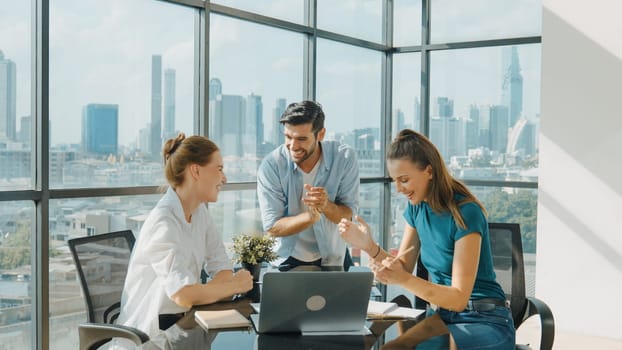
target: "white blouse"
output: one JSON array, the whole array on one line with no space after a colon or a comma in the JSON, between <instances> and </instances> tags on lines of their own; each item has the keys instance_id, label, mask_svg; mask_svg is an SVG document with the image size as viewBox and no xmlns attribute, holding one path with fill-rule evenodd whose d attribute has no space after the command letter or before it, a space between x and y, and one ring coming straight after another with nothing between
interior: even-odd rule
<instances>
[{"instance_id":1,"label":"white blouse","mask_svg":"<svg viewBox=\"0 0 622 350\"><path fill-rule=\"evenodd\" d=\"M201 269L205 266L207 273L212 277L221 270L232 270L232 264L226 253L222 239L205 205L200 205L192 215L192 223L186 221L180 200L175 191L170 188L150 213L141 230L133 250L123 291L121 303L121 312L117 323L140 329L152 337L159 333L158 315L184 312L188 310L181 307L172 301L171 297L184 286L200 283Z\"/></svg>"}]
</instances>

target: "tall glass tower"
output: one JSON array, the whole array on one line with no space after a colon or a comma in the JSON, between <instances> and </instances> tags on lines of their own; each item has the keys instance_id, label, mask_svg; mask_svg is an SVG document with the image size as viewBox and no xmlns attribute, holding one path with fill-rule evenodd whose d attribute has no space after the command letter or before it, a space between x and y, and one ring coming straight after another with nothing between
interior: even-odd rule
<instances>
[{"instance_id":1,"label":"tall glass tower","mask_svg":"<svg viewBox=\"0 0 622 350\"><path fill-rule=\"evenodd\" d=\"M151 119L150 130L151 128L150 137L150 153L153 159L160 159L160 156L162 144L161 136L162 110L162 55L152 55L152 62L151 99Z\"/></svg>"},{"instance_id":2,"label":"tall glass tower","mask_svg":"<svg viewBox=\"0 0 622 350\"><path fill-rule=\"evenodd\" d=\"M84 152L89 153L105 155L116 155L118 147L118 104L89 104L83 108L82 119L82 147Z\"/></svg>"},{"instance_id":3,"label":"tall glass tower","mask_svg":"<svg viewBox=\"0 0 622 350\"><path fill-rule=\"evenodd\" d=\"M5 58L4 54L0 49L0 140L15 140L16 134L16 64L11 60Z\"/></svg>"}]
</instances>

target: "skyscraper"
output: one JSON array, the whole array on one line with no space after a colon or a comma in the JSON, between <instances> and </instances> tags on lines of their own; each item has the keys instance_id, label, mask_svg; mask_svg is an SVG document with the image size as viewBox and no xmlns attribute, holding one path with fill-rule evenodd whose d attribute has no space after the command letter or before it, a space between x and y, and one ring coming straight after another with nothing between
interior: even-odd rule
<instances>
[{"instance_id":1,"label":"skyscraper","mask_svg":"<svg viewBox=\"0 0 622 350\"><path fill-rule=\"evenodd\" d=\"M175 123L176 89L176 71L173 69L166 69L164 73L164 116L163 131L162 135L164 140L175 137Z\"/></svg>"},{"instance_id":2,"label":"skyscraper","mask_svg":"<svg viewBox=\"0 0 622 350\"><path fill-rule=\"evenodd\" d=\"M232 95L218 95L214 101L210 101L210 114L211 112L209 136L220 148L223 156L232 155L241 156L243 151L241 133L242 125L246 112L246 102L244 96Z\"/></svg>"},{"instance_id":3,"label":"skyscraper","mask_svg":"<svg viewBox=\"0 0 622 350\"><path fill-rule=\"evenodd\" d=\"M260 145L264 140L263 106L262 97L251 93L246 100L246 110L245 121L242 125L243 129L243 148L244 152L249 153L256 154Z\"/></svg>"},{"instance_id":4,"label":"skyscraper","mask_svg":"<svg viewBox=\"0 0 622 350\"><path fill-rule=\"evenodd\" d=\"M276 99L276 104L273 113L273 119L271 127L272 132L271 133L270 142L275 145L279 145L282 141L280 129L280 125L279 121L287 106L286 99L282 98Z\"/></svg>"},{"instance_id":5,"label":"skyscraper","mask_svg":"<svg viewBox=\"0 0 622 350\"><path fill-rule=\"evenodd\" d=\"M16 65L12 60L5 58L4 54L0 49L0 140L15 140L16 134Z\"/></svg>"},{"instance_id":6,"label":"skyscraper","mask_svg":"<svg viewBox=\"0 0 622 350\"><path fill-rule=\"evenodd\" d=\"M494 151L497 151L501 153L506 153L508 138L509 125L508 118L508 109L506 106L494 105L490 107L490 117L489 121L490 129L490 139L489 148Z\"/></svg>"},{"instance_id":7,"label":"skyscraper","mask_svg":"<svg viewBox=\"0 0 622 350\"><path fill-rule=\"evenodd\" d=\"M209 100L211 101L215 100L217 96L222 94L222 85L221 81L217 78L212 78L209 83Z\"/></svg>"},{"instance_id":8,"label":"skyscraper","mask_svg":"<svg viewBox=\"0 0 622 350\"><path fill-rule=\"evenodd\" d=\"M437 97L433 106L433 117L449 118L453 117L453 103L455 102L447 97Z\"/></svg>"},{"instance_id":9,"label":"skyscraper","mask_svg":"<svg viewBox=\"0 0 622 350\"><path fill-rule=\"evenodd\" d=\"M405 118L404 114L402 110L398 108L398 109L394 110L393 114L392 133L391 132L392 137L393 137L397 136L398 132L403 129L405 128Z\"/></svg>"},{"instance_id":10,"label":"skyscraper","mask_svg":"<svg viewBox=\"0 0 622 350\"><path fill-rule=\"evenodd\" d=\"M162 143L161 136L162 104L162 55L152 55L151 78L151 121L150 144L150 153L153 159L159 159L160 157Z\"/></svg>"},{"instance_id":11,"label":"skyscraper","mask_svg":"<svg viewBox=\"0 0 622 350\"><path fill-rule=\"evenodd\" d=\"M31 141L31 116L29 115L27 116L22 116L20 119L20 129L18 137L18 141L23 143L27 145L29 145Z\"/></svg>"},{"instance_id":12,"label":"skyscraper","mask_svg":"<svg viewBox=\"0 0 622 350\"><path fill-rule=\"evenodd\" d=\"M84 152L105 155L116 155L118 146L118 104L89 104L83 108L82 117L82 147Z\"/></svg>"},{"instance_id":13,"label":"skyscraper","mask_svg":"<svg viewBox=\"0 0 622 350\"><path fill-rule=\"evenodd\" d=\"M503 49L502 66L503 71L502 98L501 104L508 108L509 125L513 127L521 116L523 104L523 79L519 62L517 47L514 46Z\"/></svg>"}]
</instances>

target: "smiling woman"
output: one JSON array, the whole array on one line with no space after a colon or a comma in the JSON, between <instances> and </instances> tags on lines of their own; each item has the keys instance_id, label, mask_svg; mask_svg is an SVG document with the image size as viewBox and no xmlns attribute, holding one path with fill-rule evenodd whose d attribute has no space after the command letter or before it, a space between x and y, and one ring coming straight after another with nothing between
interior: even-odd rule
<instances>
[{"instance_id":1,"label":"smiling woman","mask_svg":"<svg viewBox=\"0 0 622 350\"><path fill-rule=\"evenodd\" d=\"M121 302L121 312L118 323L137 328L152 336L169 327L194 305L211 303L250 290L253 286L251 277L247 270L233 273L231 262L226 253L221 237L204 203L215 202L226 178L223 172L222 159L218 147L204 136L191 136L187 138L182 132L174 139L167 140L163 148L166 177L170 185L166 193L147 217L138 237L129 265ZM201 284L200 277L204 267L211 279L207 284Z\"/></svg>"}]
</instances>

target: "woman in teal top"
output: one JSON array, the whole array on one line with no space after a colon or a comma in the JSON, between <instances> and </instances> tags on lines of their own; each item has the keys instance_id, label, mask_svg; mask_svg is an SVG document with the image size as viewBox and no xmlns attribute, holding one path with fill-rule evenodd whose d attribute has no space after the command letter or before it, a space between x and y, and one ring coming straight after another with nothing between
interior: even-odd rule
<instances>
[{"instance_id":1,"label":"woman in teal top","mask_svg":"<svg viewBox=\"0 0 622 350\"><path fill-rule=\"evenodd\" d=\"M387 167L398 191L408 198L409 203L404 213L406 223L399 253L406 252L399 259L395 259L374 242L369 227L361 217L355 217L356 223L343 219L339 225L340 235L348 242L369 254L376 279L385 284L398 284L433 305L435 310L427 319L408 331L412 347L424 340L420 338L450 333L450 347L461 349L515 349L515 330L510 310L506 306L504 292L497 282L493 268L487 220L484 207L464 185L450 175L438 150L426 137L414 131L406 129L401 131L387 150ZM429 282L412 274L419 254L430 275Z\"/></svg>"}]
</instances>

